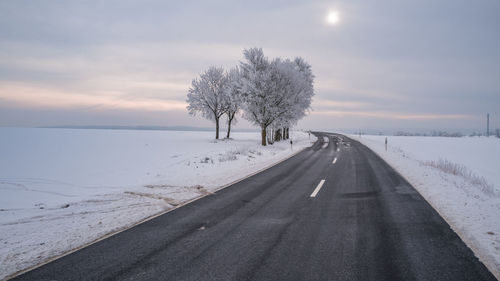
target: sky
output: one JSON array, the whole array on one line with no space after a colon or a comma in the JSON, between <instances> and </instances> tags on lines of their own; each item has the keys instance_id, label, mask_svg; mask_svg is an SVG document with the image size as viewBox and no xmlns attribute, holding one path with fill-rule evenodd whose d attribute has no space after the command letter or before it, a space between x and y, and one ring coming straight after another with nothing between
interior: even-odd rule
<instances>
[{"instance_id":1,"label":"sky","mask_svg":"<svg viewBox=\"0 0 500 281\"><path fill-rule=\"evenodd\" d=\"M243 60L242 49L261 46L266 56L287 58L302 57L311 64L315 77L315 95L310 113L298 123L297 128L308 129L411 130L486 130L486 112L491 114L491 128L500 128L500 0L462 1L458 0L304 1L238 1L226 0L204 1L145 1L113 0L104 1L0 0L0 126L123 125L211 127L212 123L200 117L189 116L186 109L186 97L191 81L211 65L231 68ZM327 18L330 11L338 12L339 23L328 25ZM240 118L236 128L252 128L251 124Z\"/></svg>"}]
</instances>

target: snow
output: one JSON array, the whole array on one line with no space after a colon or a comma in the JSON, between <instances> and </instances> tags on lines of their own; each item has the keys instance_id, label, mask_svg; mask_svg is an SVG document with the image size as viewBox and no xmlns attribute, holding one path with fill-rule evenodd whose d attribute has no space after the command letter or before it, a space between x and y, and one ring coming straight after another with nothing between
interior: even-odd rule
<instances>
[{"instance_id":1,"label":"snow","mask_svg":"<svg viewBox=\"0 0 500 281\"><path fill-rule=\"evenodd\" d=\"M0 128L0 265L0 279L18 271L43 262L109 234L128 227L153 215L164 212L192 199L209 194L224 186L286 158L306 147L316 140L314 136L301 132L290 132L294 144L292 150L289 143L285 141L264 147L260 146L260 133L232 133L232 139L215 141L213 132L144 131L12 128Z\"/></svg>"},{"instance_id":2,"label":"snow","mask_svg":"<svg viewBox=\"0 0 500 281\"><path fill-rule=\"evenodd\" d=\"M360 136L350 135L350 137L363 143L379 155L408 180L419 192L441 215L497 278L500 279L500 149L500 138L474 137L453 138L439 137L373 136ZM385 137L388 137L388 150L385 151Z\"/></svg>"}]
</instances>

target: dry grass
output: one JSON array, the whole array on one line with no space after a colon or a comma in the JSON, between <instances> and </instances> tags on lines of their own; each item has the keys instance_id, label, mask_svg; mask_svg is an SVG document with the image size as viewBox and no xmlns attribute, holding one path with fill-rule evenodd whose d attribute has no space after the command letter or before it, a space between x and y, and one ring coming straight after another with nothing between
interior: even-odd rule
<instances>
[{"instance_id":1,"label":"dry grass","mask_svg":"<svg viewBox=\"0 0 500 281\"><path fill-rule=\"evenodd\" d=\"M487 182L485 178L477 175L468 169L466 166L459 164L451 162L445 159L440 159L437 161L428 161L424 164L438 169L445 173L460 176L464 178L465 180L473 185L478 187L481 191L487 195L492 196L498 196L494 186Z\"/></svg>"}]
</instances>

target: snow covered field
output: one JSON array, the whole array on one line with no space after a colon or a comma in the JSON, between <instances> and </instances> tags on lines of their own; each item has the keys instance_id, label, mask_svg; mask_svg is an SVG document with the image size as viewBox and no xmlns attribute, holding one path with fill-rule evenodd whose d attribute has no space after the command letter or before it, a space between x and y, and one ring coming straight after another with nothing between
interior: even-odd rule
<instances>
[{"instance_id":1,"label":"snow covered field","mask_svg":"<svg viewBox=\"0 0 500 281\"><path fill-rule=\"evenodd\" d=\"M316 137L300 132L290 132L294 142L293 151L287 141L265 147L261 147L259 133L233 133L233 139L214 141L212 132L145 131L110 130L36 129L30 128L0 128L0 279L15 272L34 265L95 240L107 234L120 230L155 214L163 212L191 199L212 193L221 187L273 164L310 145Z\"/></svg>"},{"instance_id":2,"label":"snow covered field","mask_svg":"<svg viewBox=\"0 0 500 281\"><path fill-rule=\"evenodd\" d=\"M473 251L488 267L496 277L500 279L500 139L496 138L474 137L454 138L434 137L388 137L388 150L385 152L385 136L357 136L351 135L350 137L363 143L373 150L405 177L447 221Z\"/></svg>"}]
</instances>

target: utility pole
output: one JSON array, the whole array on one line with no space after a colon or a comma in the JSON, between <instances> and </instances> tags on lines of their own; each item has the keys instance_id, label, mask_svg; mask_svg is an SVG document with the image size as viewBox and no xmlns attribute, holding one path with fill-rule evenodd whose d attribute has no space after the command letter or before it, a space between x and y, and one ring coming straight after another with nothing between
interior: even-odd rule
<instances>
[{"instance_id":1,"label":"utility pole","mask_svg":"<svg viewBox=\"0 0 500 281\"><path fill-rule=\"evenodd\" d=\"M489 133L489 121L490 115L488 112L487 117L487 130L486 135L488 138L490 134Z\"/></svg>"}]
</instances>

